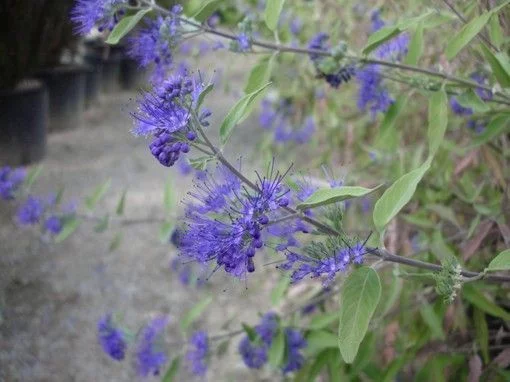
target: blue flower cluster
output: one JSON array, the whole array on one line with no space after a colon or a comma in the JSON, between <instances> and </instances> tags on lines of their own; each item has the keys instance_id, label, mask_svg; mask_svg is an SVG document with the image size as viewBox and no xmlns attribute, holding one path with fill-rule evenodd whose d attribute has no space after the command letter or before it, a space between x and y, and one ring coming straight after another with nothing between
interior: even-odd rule
<instances>
[{"instance_id":1,"label":"blue flower cluster","mask_svg":"<svg viewBox=\"0 0 510 382\"><path fill-rule=\"evenodd\" d=\"M71 19L75 25L75 31L80 34L85 35L92 31L92 30L97 24L99 32L106 30L113 30L113 29L125 12L125 8L128 4L128 0L77 0L75 5L71 13Z\"/></svg>"},{"instance_id":2,"label":"blue flower cluster","mask_svg":"<svg viewBox=\"0 0 510 382\"><path fill-rule=\"evenodd\" d=\"M197 137L192 121L192 117L198 97L203 86L197 79L184 75L175 75L165 81L150 92L145 92L139 100L138 109L133 115L136 127L132 130L135 135L152 136L152 141L149 146L152 155L164 166L171 167L177 162L181 154L187 154L190 150L190 146ZM206 108L198 118L199 123L203 126L208 126L207 118L212 114Z\"/></svg>"},{"instance_id":3,"label":"blue flower cluster","mask_svg":"<svg viewBox=\"0 0 510 382\"><path fill-rule=\"evenodd\" d=\"M300 351L308 345L300 331L292 328L280 328L278 316L274 312L269 312L264 315L259 325L254 328L256 334L256 338L252 340L247 336L242 339L239 345L238 350L246 366L253 369L259 369L267 363L268 359L268 353L273 341L279 330L284 330L286 347L286 362L281 369L284 374L290 372L298 370L303 366L305 360Z\"/></svg>"},{"instance_id":4,"label":"blue flower cluster","mask_svg":"<svg viewBox=\"0 0 510 382\"><path fill-rule=\"evenodd\" d=\"M164 79L173 64L173 51L182 39L182 33L180 29L180 18L183 8L179 4L172 7L170 16L164 18L160 16L157 19L146 21L146 27L141 29L132 37L128 39L128 55L139 63L141 67L145 68L154 65L154 70L152 74L152 82L158 82Z\"/></svg>"},{"instance_id":5,"label":"blue flower cluster","mask_svg":"<svg viewBox=\"0 0 510 382\"><path fill-rule=\"evenodd\" d=\"M249 191L241 187L238 178L226 168L221 166L212 174L206 172L204 177L195 184L196 192L189 193L196 201L188 203L186 210L187 225L181 241L180 252L183 257L204 264L211 262L217 263L215 269L223 268L229 274L239 277L255 271L254 258L256 251L264 246L263 230L280 207L288 206L289 200L287 196L289 190L282 182L284 176L275 171L272 165L268 178L258 176L257 191Z\"/></svg>"},{"instance_id":6,"label":"blue flower cluster","mask_svg":"<svg viewBox=\"0 0 510 382\"><path fill-rule=\"evenodd\" d=\"M104 352L113 359L119 361L124 360L127 347L126 336L123 330L115 326L111 314L107 314L99 320L97 325L98 335L98 339Z\"/></svg>"},{"instance_id":7,"label":"blue flower cluster","mask_svg":"<svg viewBox=\"0 0 510 382\"><path fill-rule=\"evenodd\" d=\"M309 142L316 130L314 117L309 115L300 123L296 127L293 118L296 114L296 108L294 104L287 100L283 100L276 104L267 99L263 99L261 107L261 111L259 117L259 122L262 128L274 131L274 140L278 143L284 143L292 141L298 144L303 144Z\"/></svg>"},{"instance_id":8,"label":"blue flower cluster","mask_svg":"<svg viewBox=\"0 0 510 382\"><path fill-rule=\"evenodd\" d=\"M61 232L66 221L74 218L76 207L76 205L70 204L59 210L57 210L58 204L57 198L55 194L52 194L45 198L37 196L29 195L23 203L18 208L16 215L18 224L22 226L34 226L42 223L43 231L51 235L56 235Z\"/></svg>"},{"instance_id":9,"label":"blue flower cluster","mask_svg":"<svg viewBox=\"0 0 510 382\"><path fill-rule=\"evenodd\" d=\"M450 106L452 110L456 115L463 116L471 116L474 112L472 108L462 106L458 101L457 97L454 96L450 98ZM482 119L476 118L470 118L468 121L467 126L478 134L482 132L485 128L486 122L482 117ZM491 92L482 88L476 88L475 91L478 96L484 101L491 100L493 96ZM475 72L471 74L470 78L476 82L481 85L486 85L487 79L484 75L479 72Z\"/></svg>"},{"instance_id":10,"label":"blue flower cluster","mask_svg":"<svg viewBox=\"0 0 510 382\"><path fill-rule=\"evenodd\" d=\"M26 171L20 168L18 169L12 169L7 166L0 168L0 198L7 201L8 200L14 199L24 180L26 176Z\"/></svg>"},{"instance_id":11,"label":"blue flower cluster","mask_svg":"<svg viewBox=\"0 0 510 382\"><path fill-rule=\"evenodd\" d=\"M335 278L337 273L346 271L349 265L363 263L364 257L369 252L366 248L364 243L359 242L351 246L337 249L332 254L330 249L321 243L312 243L313 255L311 253L305 254L299 254L292 252L286 253L286 262L276 267L282 270L287 271L292 270L291 279L291 283L296 283L308 276L312 278L323 277L323 286L327 287L332 283Z\"/></svg>"},{"instance_id":12,"label":"blue flower cluster","mask_svg":"<svg viewBox=\"0 0 510 382\"><path fill-rule=\"evenodd\" d=\"M186 358L189 364L190 371L195 375L202 376L207 372L207 359L209 352L209 342L207 334L205 331L196 331L192 336L190 340L189 349L186 354Z\"/></svg>"},{"instance_id":13,"label":"blue flower cluster","mask_svg":"<svg viewBox=\"0 0 510 382\"><path fill-rule=\"evenodd\" d=\"M137 374L142 377L146 377L152 375L159 375L161 369L168 360L165 348L163 335L169 319L165 316L158 316L153 319L144 326L138 333L135 354L135 363ZM107 314L98 320L97 329L99 342L104 352L114 360L121 361L125 359L126 354L128 347L128 340L129 336L125 330L116 325L111 314Z\"/></svg>"},{"instance_id":14,"label":"blue flower cluster","mask_svg":"<svg viewBox=\"0 0 510 382\"><path fill-rule=\"evenodd\" d=\"M164 316L153 318L141 331L139 340L136 351L136 361L137 371L140 376L145 377L152 375L159 375L161 369L168 359L163 342L162 342L164 331L168 323L168 318Z\"/></svg>"},{"instance_id":15,"label":"blue flower cluster","mask_svg":"<svg viewBox=\"0 0 510 382\"><path fill-rule=\"evenodd\" d=\"M370 64L357 71L356 77L359 87L357 105L360 110L370 109L370 110L373 119L377 113L385 113L395 100L390 95L388 90L384 85L380 66ZM395 61L401 60L407 53L409 41L409 35L404 33L378 47L375 52L375 56L380 59ZM372 26L372 32L375 32L386 25L381 18L379 11L374 11L371 16Z\"/></svg>"},{"instance_id":16,"label":"blue flower cluster","mask_svg":"<svg viewBox=\"0 0 510 382\"><path fill-rule=\"evenodd\" d=\"M354 67L350 64L339 68L335 73L325 73L320 70L319 67L322 57L319 53L310 53L310 58L314 64L319 74L319 76L324 78L328 84L334 88L338 88L343 83L347 83L355 75L356 71ZM314 36L308 43L308 49L319 51L329 51L330 47L328 43L329 35L322 32Z\"/></svg>"}]
</instances>

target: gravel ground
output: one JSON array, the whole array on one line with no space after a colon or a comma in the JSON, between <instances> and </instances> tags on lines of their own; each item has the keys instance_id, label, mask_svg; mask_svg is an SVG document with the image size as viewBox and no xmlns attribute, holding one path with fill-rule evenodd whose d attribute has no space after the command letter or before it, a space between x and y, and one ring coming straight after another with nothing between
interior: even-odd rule
<instances>
[{"instance_id":1,"label":"gravel ground","mask_svg":"<svg viewBox=\"0 0 510 382\"><path fill-rule=\"evenodd\" d=\"M12 222L13 209L4 203L0 207L0 304L1 310L0 337L0 381L129 381L138 380L128 359L122 363L111 360L102 353L96 338L96 320L107 311L122 313L125 325L135 331L151 317L161 313L168 314L171 319L168 334L171 356L182 352L179 322L185 312L208 294L215 299L197 326L218 334L226 319L232 319L232 329L238 328L241 321L255 323L258 319L257 313L270 310L268 294L276 275L267 268L249 278L247 291L243 281L232 281L218 272L207 286L200 288L182 287L175 273L169 270L169 262L176 255L171 247L158 242L159 225L153 224L136 224L122 227L116 222L104 233L95 233L91 222L86 222L64 243L58 245L42 242L34 232L20 229ZM127 218L163 217L162 199L164 182L169 178L174 186L177 201L181 199L191 184L190 179L181 177L176 170L167 170L153 160L144 140L130 135L129 105L136 93L120 93L104 99L101 105L87 114L84 125L73 130L50 136L43 174L37 182L36 191L44 195L65 184L65 198L79 201L97 185L110 178L113 186L96 211L98 217L106 210L113 211L123 189L128 188L126 214ZM270 377L255 377L245 369L235 352L238 340L231 342L227 358L213 363L207 379L211 381L270 380ZM257 137L256 121L248 120L234 139L235 152L231 156L247 153ZM209 100L208 106L214 111L213 126L219 121L234 101L233 96L225 95L218 89ZM231 63L229 86L241 90L247 63L242 59ZM109 252L110 241L121 230L124 238L116 251ZM183 372L179 380L186 381L194 379Z\"/></svg>"}]
</instances>

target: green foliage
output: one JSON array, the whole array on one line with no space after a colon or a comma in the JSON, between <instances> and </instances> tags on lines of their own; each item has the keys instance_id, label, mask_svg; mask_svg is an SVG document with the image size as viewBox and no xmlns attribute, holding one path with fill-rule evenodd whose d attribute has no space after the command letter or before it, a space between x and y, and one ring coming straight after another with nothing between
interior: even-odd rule
<instances>
[{"instance_id":1,"label":"green foliage","mask_svg":"<svg viewBox=\"0 0 510 382\"><path fill-rule=\"evenodd\" d=\"M265 22L267 26L271 31L275 31L277 29L278 23L283 7L285 0L267 0L264 15Z\"/></svg>"},{"instance_id":2,"label":"green foliage","mask_svg":"<svg viewBox=\"0 0 510 382\"><path fill-rule=\"evenodd\" d=\"M369 267L361 267L350 274L344 283L341 294L340 317L338 333L338 344L342 357L346 363L353 363L360 345L367 331L370 320L379 302L381 294L381 284L377 272Z\"/></svg>"},{"instance_id":3,"label":"green foliage","mask_svg":"<svg viewBox=\"0 0 510 382\"><path fill-rule=\"evenodd\" d=\"M172 361L169 367L163 377L162 382L171 382L175 381L179 371L181 361L180 357L175 357Z\"/></svg>"},{"instance_id":4,"label":"green foliage","mask_svg":"<svg viewBox=\"0 0 510 382\"><path fill-rule=\"evenodd\" d=\"M503 251L499 254L492 260L487 268L488 271L509 270L510 270L510 249L506 249L508 250Z\"/></svg>"},{"instance_id":5,"label":"green foliage","mask_svg":"<svg viewBox=\"0 0 510 382\"><path fill-rule=\"evenodd\" d=\"M274 338L268 353L268 359L271 366L277 367L281 364L284 359L285 355L285 348L286 344L284 331L280 328Z\"/></svg>"},{"instance_id":6,"label":"green foliage","mask_svg":"<svg viewBox=\"0 0 510 382\"><path fill-rule=\"evenodd\" d=\"M324 188L318 190L306 200L296 207L301 210L310 208L314 208L335 203L349 199L363 197L377 190L380 186L370 189L357 186L341 186L343 187L331 188Z\"/></svg>"},{"instance_id":7,"label":"green foliage","mask_svg":"<svg viewBox=\"0 0 510 382\"><path fill-rule=\"evenodd\" d=\"M111 45L115 45L119 43L121 39L129 33L141 20L147 13L151 11L151 8L146 8L140 10L133 15L126 16L119 21L110 34L106 42Z\"/></svg>"},{"instance_id":8,"label":"green foliage","mask_svg":"<svg viewBox=\"0 0 510 382\"><path fill-rule=\"evenodd\" d=\"M85 205L89 211L91 211L95 208L97 204L106 194L110 188L111 184L111 180L107 180L106 182L96 187L96 188L93 193L89 196L85 198Z\"/></svg>"},{"instance_id":9,"label":"green foliage","mask_svg":"<svg viewBox=\"0 0 510 382\"><path fill-rule=\"evenodd\" d=\"M208 296L200 301L190 310L188 312L182 319L180 323L181 328L185 333L193 323L200 317L214 299L210 296Z\"/></svg>"},{"instance_id":10,"label":"green foliage","mask_svg":"<svg viewBox=\"0 0 510 382\"><path fill-rule=\"evenodd\" d=\"M234 105L225 118L223 122L220 127L220 139L223 145L227 142L235 127L238 123L242 122L243 119L246 118L248 112L251 111L251 107L250 107L257 98L271 83L267 83L256 90L244 96Z\"/></svg>"}]
</instances>

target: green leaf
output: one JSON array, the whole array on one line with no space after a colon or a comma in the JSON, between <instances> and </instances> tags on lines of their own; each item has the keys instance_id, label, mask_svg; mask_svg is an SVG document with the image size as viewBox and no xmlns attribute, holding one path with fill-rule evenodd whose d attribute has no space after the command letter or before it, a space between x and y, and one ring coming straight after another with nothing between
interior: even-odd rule
<instances>
[{"instance_id":1,"label":"green leaf","mask_svg":"<svg viewBox=\"0 0 510 382\"><path fill-rule=\"evenodd\" d=\"M162 223L159 233L159 239L162 244L168 244L174 227L175 226L174 222L167 222L169 221Z\"/></svg>"},{"instance_id":2,"label":"green leaf","mask_svg":"<svg viewBox=\"0 0 510 382\"><path fill-rule=\"evenodd\" d=\"M193 18L201 22L207 19L213 12L217 10L217 9L221 3L221 0L205 0L200 6L192 15Z\"/></svg>"},{"instance_id":3,"label":"green leaf","mask_svg":"<svg viewBox=\"0 0 510 382\"><path fill-rule=\"evenodd\" d=\"M356 356L359 347L367 331L370 320L378 304L381 294L381 285L379 277L377 273L374 269L365 266L354 270L347 278L343 284L341 294L340 317L338 335L338 344L342 357L346 363L352 363Z\"/></svg>"},{"instance_id":4,"label":"green leaf","mask_svg":"<svg viewBox=\"0 0 510 382\"><path fill-rule=\"evenodd\" d=\"M429 156L434 156L444 138L444 135L447 127L448 119L448 99L445 90L441 90L436 92L432 93L429 103L428 118L428 129L429 151Z\"/></svg>"},{"instance_id":5,"label":"green leaf","mask_svg":"<svg viewBox=\"0 0 510 382\"><path fill-rule=\"evenodd\" d=\"M227 142L231 135L236 125L247 115L247 111L252 110L248 107L251 105L258 95L262 93L271 83L267 83L258 89L242 97L233 107L229 112L225 118L220 128L220 139L223 145Z\"/></svg>"},{"instance_id":6,"label":"green leaf","mask_svg":"<svg viewBox=\"0 0 510 382\"><path fill-rule=\"evenodd\" d=\"M306 337L307 345L305 352L310 355L316 354L321 351L328 348L338 348L338 340L336 335L328 331L322 330L315 330L310 332Z\"/></svg>"},{"instance_id":7,"label":"green leaf","mask_svg":"<svg viewBox=\"0 0 510 382\"><path fill-rule=\"evenodd\" d=\"M462 294L464 298L478 308L487 313L495 317L501 318L507 321L510 321L510 313L505 310L491 301L477 288L471 282L463 284Z\"/></svg>"},{"instance_id":8,"label":"green leaf","mask_svg":"<svg viewBox=\"0 0 510 382\"><path fill-rule=\"evenodd\" d=\"M210 83L202 90L198 97L197 101L197 105L196 109L199 110L202 105L205 98L214 88L214 84L212 83Z\"/></svg>"},{"instance_id":9,"label":"green leaf","mask_svg":"<svg viewBox=\"0 0 510 382\"><path fill-rule=\"evenodd\" d=\"M251 342L253 342L257 339L258 335L256 331L251 327L248 325L244 323L242 323L243 330L246 332L248 337Z\"/></svg>"},{"instance_id":10,"label":"green leaf","mask_svg":"<svg viewBox=\"0 0 510 382\"><path fill-rule=\"evenodd\" d=\"M166 212L168 213L172 212L174 205L173 190L173 186L170 180L168 179L165 184L163 200Z\"/></svg>"},{"instance_id":11,"label":"green leaf","mask_svg":"<svg viewBox=\"0 0 510 382\"><path fill-rule=\"evenodd\" d=\"M90 196L85 198L85 206L86 206L88 210L93 210L99 201L102 199L109 189L111 185L111 181L107 180L106 182L101 185L98 186Z\"/></svg>"},{"instance_id":12,"label":"green leaf","mask_svg":"<svg viewBox=\"0 0 510 382\"><path fill-rule=\"evenodd\" d=\"M37 178L41 175L43 168L42 164L31 169L28 173L24 182L24 186L28 189L30 189L35 182Z\"/></svg>"},{"instance_id":13,"label":"green leaf","mask_svg":"<svg viewBox=\"0 0 510 382\"><path fill-rule=\"evenodd\" d=\"M403 31L399 27L395 26L387 26L389 27L384 27L380 29L371 35L369 37L366 45L361 52L366 55L375 49L382 44L400 34Z\"/></svg>"},{"instance_id":14,"label":"green leaf","mask_svg":"<svg viewBox=\"0 0 510 382\"><path fill-rule=\"evenodd\" d=\"M318 354L313 363L311 366L308 376L308 381L315 381L318 376L321 372L324 367L326 366L330 359L330 352L334 352L339 353L338 349L326 349L324 350Z\"/></svg>"},{"instance_id":15,"label":"green leaf","mask_svg":"<svg viewBox=\"0 0 510 382\"><path fill-rule=\"evenodd\" d=\"M510 249L507 249L498 254L490 263L487 269L487 270L491 271L510 270Z\"/></svg>"},{"instance_id":16,"label":"green leaf","mask_svg":"<svg viewBox=\"0 0 510 382\"><path fill-rule=\"evenodd\" d=\"M121 39L135 27L138 23L146 14L152 10L152 8L147 8L140 10L134 15L126 16L120 20L109 35L107 41L105 42L111 45L117 45Z\"/></svg>"},{"instance_id":17,"label":"green leaf","mask_svg":"<svg viewBox=\"0 0 510 382\"><path fill-rule=\"evenodd\" d=\"M304 209L313 208L338 202L353 198L358 198L367 195L381 187L381 185L371 189L357 186L346 186L335 188L323 188L318 190L302 203L297 206L297 209L303 210Z\"/></svg>"},{"instance_id":18,"label":"green leaf","mask_svg":"<svg viewBox=\"0 0 510 382\"><path fill-rule=\"evenodd\" d=\"M473 144L469 147L472 148L484 144L501 135L502 133L510 131L510 116L502 114L500 115L496 115L485 128L482 133L477 136L473 139Z\"/></svg>"},{"instance_id":19,"label":"green leaf","mask_svg":"<svg viewBox=\"0 0 510 382\"><path fill-rule=\"evenodd\" d=\"M499 20L500 19L496 16L490 18L489 25L489 32L491 39L491 43L499 49L500 48L502 43L503 43L503 33Z\"/></svg>"},{"instance_id":20,"label":"green leaf","mask_svg":"<svg viewBox=\"0 0 510 382\"><path fill-rule=\"evenodd\" d=\"M274 54L269 57L265 57L261 60L259 62L251 71L246 85L244 91L246 95L253 92L260 88L263 84L268 82L270 78L272 66L276 54Z\"/></svg>"},{"instance_id":21,"label":"green leaf","mask_svg":"<svg viewBox=\"0 0 510 382\"><path fill-rule=\"evenodd\" d=\"M446 48L445 52L448 59L449 60L453 59L483 28L487 23L492 15L492 12L486 12L481 15L475 18L463 26L459 33L451 39Z\"/></svg>"},{"instance_id":22,"label":"green leaf","mask_svg":"<svg viewBox=\"0 0 510 382\"><path fill-rule=\"evenodd\" d=\"M109 223L109 214L106 214L98 223L94 228L94 231L97 233L101 233L105 231L108 227Z\"/></svg>"},{"instance_id":23,"label":"green leaf","mask_svg":"<svg viewBox=\"0 0 510 382\"><path fill-rule=\"evenodd\" d=\"M430 304L425 301L421 302L420 312L421 316L425 323L429 328L431 332L433 339L439 339L444 340L445 336L442 325L442 322L440 318L436 313Z\"/></svg>"},{"instance_id":24,"label":"green leaf","mask_svg":"<svg viewBox=\"0 0 510 382\"><path fill-rule=\"evenodd\" d=\"M284 331L280 329L277 334L274 338L268 353L268 359L271 366L277 367L281 364L284 358L285 354L285 336Z\"/></svg>"},{"instance_id":25,"label":"green leaf","mask_svg":"<svg viewBox=\"0 0 510 382\"><path fill-rule=\"evenodd\" d=\"M230 342L229 340L225 340L218 345L216 351L216 355L220 357L224 355L228 350Z\"/></svg>"},{"instance_id":26,"label":"green leaf","mask_svg":"<svg viewBox=\"0 0 510 382\"><path fill-rule=\"evenodd\" d=\"M510 87L510 60L507 54L503 52L500 52L496 54L492 53L492 51L484 45L481 46L482 51L487 61L491 67L493 73L499 83L503 88Z\"/></svg>"},{"instance_id":27,"label":"green leaf","mask_svg":"<svg viewBox=\"0 0 510 382\"><path fill-rule=\"evenodd\" d=\"M278 283L271 293L271 303L274 307L275 306L281 301L285 294L290 284L290 277L288 276L283 276L279 281Z\"/></svg>"},{"instance_id":28,"label":"green leaf","mask_svg":"<svg viewBox=\"0 0 510 382\"><path fill-rule=\"evenodd\" d=\"M114 251L120 246L122 239L123 236L121 232L118 232L115 236L110 243L109 248L109 252L113 252Z\"/></svg>"},{"instance_id":29,"label":"green leaf","mask_svg":"<svg viewBox=\"0 0 510 382\"><path fill-rule=\"evenodd\" d=\"M409 202L413 195L419 182L430 167L431 157L428 158L426 162L416 169L402 176L389 187L375 204L373 214L373 220L376 228L380 233L384 228L395 215Z\"/></svg>"},{"instance_id":30,"label":"green leaf","mask_svg":"<svg viewBox=\"0 0 510 382\"><path fill-rule=\"evenodd\" d=\"M127 192L127 189L125 189L122 194L117 205L116 212L116 213L118 216L122 216L124 213L126 196Z\"/></svg>"},{"instance_id":31,"label":"green leaf","mask_svg":"<svg viewBox=\"0 0 510 382\"><path fill-rule=\"evenodd\" d=\"M213 158L209 156L204 156L202 157L201 157L193 159L190 160L190 165L195 169L200 171L204 171L207 167L208 162L212 160Z\"/></svg>"},{"instance_id":32,"label":"green leaf","mask_svg":"<svg viewBox=\"0 0 510 382\"><path fill-rule=\"evenodd\" d=\"M77 229L81 222L81 221L74 217L65 220L61 232L55 237L55 241L56 243L60 243L64 241L66 239Z\"/></svg>"},{"instance_id":33,"label":"green leaf","mask_svg":"<svg viewBox=\"0 0 510 382\"><path fill-rule=\"evenodd\" d=\"M310 329L319 330L317 329L322 329L327 327L338 320L339 319L338 312L334 312L332 313L326 313L318 315L315 315L307 326Z\"/></svg>"},{"instance_id":34,"label":"green leaf","mask_svg":"<svg viewBox=\"0 0 510 382\"><path fill-rule=\"evenodd\" d=\"M483 101L473 89L468 89L466 92L456 97L458 103L462 106L466 108L471 108L476 113L484 113L490 110L489 106Z\"/></svg>"},{"instance_id":35,"label":"green leaf","mask_svg":"<svg viewBox=\"0 0 510 382\"><path fill-rule=\"evenodd\" d=\"M264 16L266 25L271 31L275 31L278 25L279 18L283 8L284 0L267 0L265 10Z\"/></svg>"},{"instance_id":36,"label":"green leaf","mask_svg":"<svg viewBox=\"0 0 510 382\"><path fill-rule=\"evenodd\" d=\"M374 357L374 353L376 350L376 337L373 332L369 332L365 337L360 346L359 350L355 359L351 367L349 374L352 378L359 375L362 370L367 366Z\"/></svg>"},{"instance_id":37,"label":"green leaf","mask_svg":"<svg viewBox=\"0 0 510 382\"><path fill-rule=\"evenodd\" d=\"M423 53L423 45L424 47L423 39L423 35L424 27L422 22L420 22L417 27L409 44L408 54L407 55L404 62L409 65L417 65L420 58Z\"/></svg>"},{"instance_id":38,"label":"green leaf","mask_svg":"<svg viewBox=\"0 0 510 382\"><path fill-rule=\"evenodd\" d=\"M193 322L197 320L213 300L212 296L208 296L196 304L184 317L181 322L181 328L185 333L190 326L191 326Z\"/></svg>"},{"instance_id":39,"label":"green leaf","mask_svg":"<svg viewBox=\"0 0 510 382\"><path fill-rule=\"evenodd\" d=\"M482 354L485 363L488 363L490 359L488 350L489 338L488 327L485 315L483 311L479 309L475 308L473 313L473 319L475 328L476 338Z\"/></svg>"},{"instance_id":40,"label":"green leaf","mask_svg":"<svg viewBox=\"0 0 510 382\"><path fill-rule=\"evenodd\" d=\"M174 358L170 366L166 372L162 380L162 382L171 382L175 381L175 379L178 373L180 366L180 357L175 357L177 358Z\"/></svg>"}]
</instances>

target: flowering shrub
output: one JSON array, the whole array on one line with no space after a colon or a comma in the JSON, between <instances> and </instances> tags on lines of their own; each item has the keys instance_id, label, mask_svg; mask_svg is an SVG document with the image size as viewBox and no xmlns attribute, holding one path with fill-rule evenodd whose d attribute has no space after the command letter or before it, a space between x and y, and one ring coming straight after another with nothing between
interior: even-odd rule
<instances>
[{"instance_id":1,"label":"flowering shrub","mask_svg":"<svg viewBox=\"0 0 510 382\"><path fill-rule=\"evenodd\" d=\"M179 166L184 173L194 173L194 186L184 203L183 218L170 236L172 224L162 225L180 255L171 265L185 286L191 283L191 263L199 263L202 282L217 271L245 282L251 273L263 271L264 254L271 254L281 277L273 292L275 312L264 313L259 323L243 324L240 330L214 335L201 328L177 346L168 346L165 336L168 317L154 317L133 340L109 312L98 321L98 339L106 355L119 362L133 345L137 373L144 377L163 373L163 381L173 380L183 359L192 375L207 376L209 364L220 354L218 340L228 341L242 334L236 349L246 368L271 370L273 377L308 381L327 374L329 380L379 380L508 379L508 289L510 265L508 199L508 135L510 123L510 72L507 1L490 2L492 8L444 1L444 7L415 4L376 10L361 2L352 8L333 2L286 2L279 0L237 2L237 8L214 0L195 1L168 9L153 1L78 0L72 15L78 33L86 34L94 28L109 32L107 42L115 44L140 22L141 28L128 35L129 54L152 73L150 90L142 92L132 113L135 135L149 138L148 151L163 167ZM189 38L212 37L213 42L200 41L199 55L228 49L229 54L263 54L250 73L243 93L219 126L218 140L215 126L210 126L211 111L202 105L217 91L214 82L175 57L190 51ZM19 225L41 225L43 231L63 239L78 225L75 209L58 212L58 200L29 195L16 213ZM233 163L226 158L230 137L259 103L258 123L268 133L259 145L264 170L252 172L240 159ZM21 190L24 172L5 168L0 173L0 197L11 201ZM205 299L195 306L181 321L185 334L212 300ZM347 163L352 169L344 179L335 179L329 167L340 173L339 163ZM289 305L295 285L310 292ZM103 185L85 202L93 206L105 191ZM316 178L316 167L322 167L324 175Z\"/></svg>"}]
</instances>

